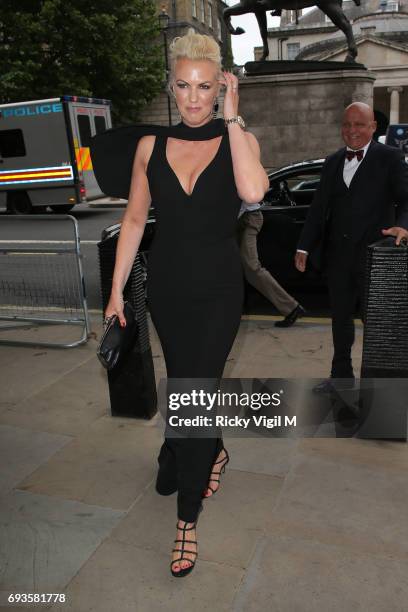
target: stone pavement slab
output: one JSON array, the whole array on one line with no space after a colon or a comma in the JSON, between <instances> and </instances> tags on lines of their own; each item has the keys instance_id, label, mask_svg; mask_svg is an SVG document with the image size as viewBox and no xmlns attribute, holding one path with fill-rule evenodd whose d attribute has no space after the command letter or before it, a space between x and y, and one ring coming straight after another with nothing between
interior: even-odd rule
<instances>
[{"instance_id":1,"label":"stone pavement slab","mask_svg":"<svg viewBox=\"0 0 408 612\"><path fill-rule=\"evenodd\" d=\"M18 488L33 492L126 511L155 476L157 464L155 460L162 441L161 432L151 423L139 420L105 417L91 424L85 431L53 456L48 462L41 466L19 484Z\"/></svg>"},{"instance_id":2,"label":"stone pavement slab","mask_svg":"<svg viewBox=\"0 0 408 612\"><path fill-rule=\"evenodd\" d=\"M51 374L47 383L40 389L31 393L29 397L16 402L0 407L0 418L1 422L13 425L24 426L28 423L33 430L54 432L72 435L80 434L87 426L100 417L109 413L109 398L106 374L91 348L96 348L96 341L90 341L88 349L88 359L72 368L53 379ZM48 360L56 354L47 349Z\"/></svg>"},{"instance_id":3,"label":"stone pavement slab","mask_svg":"<svg viewBox=\"0 0 408 612\"><path fill-rule=\"evenodd\" d=\"M93 357L90 346L86 345L71 349L46 349L42 347L35 348L11 346L0 346L0 378L1 386L0 407L14 405L32 396L71 371L76 369Z\"/></svg>"},{"instance_id":4,"label":"stone pavement slab","mask_svg":"<svg viewBox=\"0 0 408 612\"><path fill-rule=\"evenodd\" d=\"M360 612L402 612L406 609L406 598L408 590L408 562L395 559L391 556L372 556L358 550L348 550L342 547L310 540L303 540L298 536L275 536L271 535L260 542L251 564L231 608L232 612L259 612L265 610L284 612L348 612L352 610Z\"/></svg>"},{"instance_id":5,"label":"stone pavement slab","mask_svg":"<svg viewBox=\"0 0 408 612\"><path fill-rule=\"evenodd\" d=\"M51 434L47 432L34 432L29 429L4 425L0 425L0 490L2 494L18 484L23 478L29 475L39 466L46 462L56 452L62 448L71 441L71 437L67 436Z\"/></svg>"},{"instance_id":6,"label":"stone pavement slab","mask_svg":"<svg viewBox=\"0 0 408 612\"><path fill-rule=\"evenodd\" d=\"M201 560L197 561L197 566L191 575L181 579L172 577L169 569L170 563L168 554L164 556L156 551L137 547L131 544L110 539L101 545L66 589L67 600L66 604L56 604L51 608L52 612L149 612L230 612L235 592L242 578L243 572L237 568ZM154 523L150 529L154 531Z\"/></svg>"},{"instance_id":7,"label":"stone pavement slab","mask_svg":"<svg viewBox=\"0 0 408 612\"><path fill-rule=\"evenodd\" d=\"M283 483L282 478L233 470L229 470L223 475L221 488L214 497L203 501L204 510L199 519L198 533L200 540L200 559L242 568L247 565L257 540L270 516L270 512L276 501ZM152 548L169 557L176 531L176 496L163 497L157 495L152 486L132 509L112 534L112 538L121 542L126 542L145 548Z\"/></svg>"},{"instance_id":8,"label":"stone pavement slab","mask_svg":"<svg viewBox=\"0 0 408 612\"><path fill-rule=\"evenodd\" d=\"M55 592L64 592L65 587L99 545L108 535L124 514L120 511L98 507L73 501L38 495L22 491L13 491L0 498L0 589L4 592L24 592L28 593Z\"/></svg>"},{"instance_id":9,"label":"stone pavement slab","mask_svg":"<svg viewBox=\"0 0 408 612\"><path fill-rule=\"evenodd\" d=\"M319 325L302 319L292 327L280 329L274 327L274 321L257 319L248 321L242 321L239 331L226 364L225 377L247 378L253 377L262 378L274 377L299 378L317 378L329 376L332 351L331 329L330 325ZM356 341L352 351L353 361L356 373L360 372L361 362L362 327L357 324L356 329Z\"/></svg>"},{"instance_id":10,"label":"stone pavement slab","mask_svg":"<svg viewBox=\"0 0 408 612\"><path fill-rule=\"evenodd\" d=\"M304 440L287 476L274 512L276 519L275 529L279 528L286 532L296 533L305 538L308 532L311 538L349 548L354 551L393 557L408 561L408 526L406 518L406 509L408 504L407 474L400 470L395 470L370 462L366 441L361 445L363 458L358 459L359 440L323 440L322 449L315 453L312 449L319 449L320 440L308 441ZM388 455L386 447L382 450L377 446L377 455ZM330 441L336 451L330 450ZM405 447L405 464L407 452Z\"/></svg>"},{"instance_id":11,"label":"stone pavement slab","mask_svg":"<svg viewBox=\"0 0 408 612\"><path fill-rule=\"evenodd\" d=\"M230 455L230 461L227 468L253 473L284 477L289 470L294 457L299 440L289 439L285 439L257 438L255 444L253 438L234 438L224 436L224 443Z\"/></svg>"}]
</instances>

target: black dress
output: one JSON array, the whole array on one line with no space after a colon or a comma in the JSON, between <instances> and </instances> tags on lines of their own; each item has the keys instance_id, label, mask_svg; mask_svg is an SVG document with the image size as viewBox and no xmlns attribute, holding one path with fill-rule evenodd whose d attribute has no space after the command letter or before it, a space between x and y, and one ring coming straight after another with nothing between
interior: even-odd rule
<instances>
[{"instance_id":1,"label":"black dress","mask_svg":"<svg viewBox=\"0 0 408 612\"><path fill-rule=\"evenodd\" d=\"M236 237L237 218L241 203L234 180L228 133L221 120L215 120L196 129L183 125L183 138L201 140L223 135L217 153L197 179L191 196L186 193L168 162L166 154L167 135L157 134L147 169L149 186L156 213L156 232L149 255L147 288L149 309L163 348L168 378L220 378L228 355L238 330L242 310L243 292L243 277ZM159 455L159 472L156 487L159 493L166 495L178 491L178 518L190 522L195 521L214 461L222 447L222 440L214 438L166 438Z\"/></svg>"}]
</instances>

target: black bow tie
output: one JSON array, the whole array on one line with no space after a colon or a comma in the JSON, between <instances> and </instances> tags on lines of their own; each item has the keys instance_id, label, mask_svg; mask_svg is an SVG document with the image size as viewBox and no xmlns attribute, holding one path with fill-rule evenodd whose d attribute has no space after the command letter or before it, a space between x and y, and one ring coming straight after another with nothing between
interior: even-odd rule
<instances>
[{"instance_id":1,"label":"black bow tie","mask_svg":"<svg viewBox=\"0 0 408 612\"><path fill-rule=\"evenodd\" d=\"M355 151L351 150L347 150L346 153L346 157L348 161L351 161L355 156L357 159L359 163L363 158L364 156L364 150L362 149L360 150Z\"/></svg>"}]
</instances>

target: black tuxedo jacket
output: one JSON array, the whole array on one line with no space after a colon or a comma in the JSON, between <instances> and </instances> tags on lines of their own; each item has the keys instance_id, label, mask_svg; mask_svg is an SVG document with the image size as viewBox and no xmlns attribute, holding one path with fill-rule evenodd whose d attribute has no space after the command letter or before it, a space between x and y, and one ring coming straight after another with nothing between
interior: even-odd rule
<instances>
[{"instance_id":1,"label":"black tuxedo jacket","mask_svg":"<svg viewBox=\"0 0 408 612\"><path fill-rule=\"evenodd\" d=\"M381 230L395 225L408 229L408 165L401 150L372 141L349 186L349 194L354 212L353 221L353 234L355 243L369 244L383 237ZM310 208L297 248L308 251L310 260L315 267L321 268L325 245L330 237L328 232L331 209L331 198L337 177L342 175L346 150L346 146L327 157L323 166L320 183Z\"/></svg>"}]
</instances>

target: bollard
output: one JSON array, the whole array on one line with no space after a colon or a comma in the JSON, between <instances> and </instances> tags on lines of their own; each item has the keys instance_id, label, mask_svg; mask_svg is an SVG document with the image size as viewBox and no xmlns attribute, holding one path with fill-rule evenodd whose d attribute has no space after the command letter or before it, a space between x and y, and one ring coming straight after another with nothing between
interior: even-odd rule
<instances>
[{"instance_id":1,"label":"bollard","mask_svg":"<svg viewBox=\"0 0 408 612\"><path fill-rule=\"evenodd\" d=\"M153 362L148 329L143 281L143 272L139 255L137 255L124 290L124 299L130 301L137 315L139 330L138 338L133 349L112 371L108 371L109 390L112 416L116 416L151 419L157 413L157 396ZM120 224L104 229L101 240L98 244L102 300L104 312L110 297L117 242L120 230Z\"/></svg>"},{"instance_id":2,"label":"bollard","mask_svg":"<svg viewBox=\"0 0 408 612\"><path fill-rule=\"evenodd\" d=\"M394 238L385 238L368 247L366 270L365 301L364 307L365 315L361 376L359 437L365 438L396 439L407 439L408 356L408 249L406 245L396 246Z\"/></svg>"}]
</instances>

